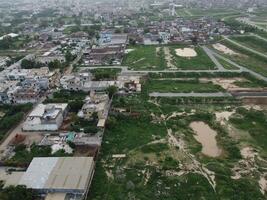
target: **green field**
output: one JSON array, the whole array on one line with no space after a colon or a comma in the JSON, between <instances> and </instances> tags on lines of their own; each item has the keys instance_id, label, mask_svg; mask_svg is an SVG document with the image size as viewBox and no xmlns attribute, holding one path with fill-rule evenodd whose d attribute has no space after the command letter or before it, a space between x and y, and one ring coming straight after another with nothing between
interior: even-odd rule
<instances>
[{"instance_id":1,"label":"green field","mask_svg":"<svg viewBox=\"0 0 267 200\"><path fill-rule=\"evenodd\" d=\"M238 64L254 71L258 73L264 75L262 76L267 76L267 59L253 53L240 47L239 47L232 43L224 40L224 41L219 42L229 48L235 52L239 54L237 55L231 55L223 54L223 53L216 50L218 53L225 57L227 57Z\"/></svg>"},{"instance_id":2,"label":"green field","mask_svg":"<svg viewBox=\"0 0 267 200\"><path fill-rule=\"evenodd\" d=\"M217 59L222 66L226 69L231 70L238 70L239 68L231 64L220 58L217 58Z\"/></svg>"},{"instance_id":3,"label":"green field","mask_svg":"<svg viewBox=\"0 0 267 200\"><path fill-rule=\"evenodd\" d=\"M116 80L118 75L121 71L121 69L115 68L100 68L102 69L98 68L100 69L96 69L90 70L90 71L94 77L94 80L98 81L105 80Z\"/></svg>"},{"instance_id":4,"label":"green field","mask_svg":"<svg viewBox=\"0 0 267 200\"><path fill-rule=\"evenodd\" d=\"M239 13L241 11L236 10L222 9L196 9L178 8L177 7L176 12L178 16L179 17L190 18L194 18L204 16L222 17L231 15L235 15Z\"/></svg>"},{"instance_id":5,"label":"green field","mask_svg":"<svg viewBox=\"0 0 267 200\"><path fill-rule=\"evenodd\" d=\"M140 70L162 70L170 68L168 65L168 58L173 68L188 70L196 70L211 69L215 69L215 66L208 56L201 47L196 47L194 48L198 56L189 58L177 56L174 49L187 47L184 45L171 45L167 46L163 45L161 46L138 46L128 47L135 50L127 54L123 60L122 65L131 67L129 69ZM169 55L166 55L166 49L169 50Z\"/></svg>"},{"instance_id":6,"label":"green field","mask_svg":"<svg viewBox=\"0 0 267 200\"><path fill-rule=\"evenodd\" d=\"M135 50L126 55L123 61L122 65L128 66L132 69L139 70L161 70L166 68L166 63L164 53L162 49L162 48L155 46L136 46L132 47L129 47L129 49L133 49Z\"/></svg>"},{"instance_id":7,"label":"green field","mask_svg":"<svg viewBox=\"0 0 267 200\"><path fill-rule=\"evenodd\" d=\"M257 38L253 36L234 36L229 39L231 39L241 44L242 45L250 48L260 52L263 53L267 54L267 42L263 40Z\"/></svg>"},{"instance_id":8,"label":"green field","mask_svg":"<svg viewBox=\"0 0 267 200\"><path fill-rule=\"evenodd\" d=\"M177 56L174 49L181 48L181 46L171 46L169 47L173 58L173 60L172 62L177 68L185 70L194 70L194 69L198 70L211 69L215 69L215 66L208 56L201 47L195 47L194 49L198 55L195 57L188 58Z\"/></svg>"},{"instance_id":9,"label":"green field","mask_svg":"<svg viewBox=\"0 0 267 200\"><path fill-rule=\"evenodd\" d=\"M208 93L224 91L224 89L218 85L215 85L211 83L200 83L197 79L193 80L161 80L153 79L146 82L145 89L149 92L147 93L156 92L160 92L165 93L163 92L184 93L196 92L199 93Z\"/></svg>"}]
</instances>

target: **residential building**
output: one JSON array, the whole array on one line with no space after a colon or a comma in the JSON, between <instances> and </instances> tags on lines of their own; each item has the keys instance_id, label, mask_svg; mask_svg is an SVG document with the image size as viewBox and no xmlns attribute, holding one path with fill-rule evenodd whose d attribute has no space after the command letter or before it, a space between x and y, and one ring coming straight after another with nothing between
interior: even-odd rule
<instances>
[{"instance_id":1,"label":"residential building","mask_svg":"<svg viewBox=\"0 0 267 200\"><path fill-rule=\"evenodd\" d=\"M67 110L68 104L38 104L35 108L29 115L25 121L23 125L23 130L26 131L55 131L59 129L63 121L63 120L67 113Z\"/></svg>"}]
</instances>

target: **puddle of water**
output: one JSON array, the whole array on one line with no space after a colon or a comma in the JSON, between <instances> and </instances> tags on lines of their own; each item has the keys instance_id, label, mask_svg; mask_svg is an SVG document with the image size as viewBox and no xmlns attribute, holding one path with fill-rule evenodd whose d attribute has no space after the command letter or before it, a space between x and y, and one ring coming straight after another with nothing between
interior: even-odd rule
<instances>
[{"instance_id":1,"label":"puddle of water","mask_svg":"<svg viewBox=\"0 0 267 200\"><path fill-rule=\"evenodd\" d=\"M217 143L216 138L217 133L206 124L203 122L193 122L190 124L190 128L192 128L196 134L194 137L198 142L202 144L202 153L208 156L213 157L217 157L221 155L222 150L218 147Z\"/></svg>"}]
</instances>

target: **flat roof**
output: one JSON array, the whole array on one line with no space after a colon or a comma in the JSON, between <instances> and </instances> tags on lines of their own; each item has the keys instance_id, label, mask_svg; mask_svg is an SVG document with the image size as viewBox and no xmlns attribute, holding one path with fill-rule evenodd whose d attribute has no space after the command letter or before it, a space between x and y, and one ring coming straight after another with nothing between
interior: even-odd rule
<instances>
[{"instance_id":1,"label":"flat roof","mask_svg":"<svg viewBox=\"0 0 267 200\"><path fill-rule=\"evenodd\" d=\"M38 189L58 191L57 190L63 191L66 190L72 190L85 191L89 183L94 170L94 162L93 157L44 157L40 158L34 158L26 172L24 174L19 183L21 185L25 185L29 188Z\"/></svg>"},{"instance_id":2,"label":"flat roof","mask_svg":"<svg viewBox=\"0 0 267 200\"><path fill-rule=\"evenodd\" d=\"M68 105L69 104L61 103L57 103L59 104L53 103L55 104L51 103L53 104L38 104L30 114L29 117L44 117L42 116L46 117L43 115L49 115L53 116L57 115L57 112L59 111L54 112L50 112L47 114L45 114L45 109L49 107L54 106L56 110L57 109L60 109L65 110Z\"/></svg>"}]
</instances>

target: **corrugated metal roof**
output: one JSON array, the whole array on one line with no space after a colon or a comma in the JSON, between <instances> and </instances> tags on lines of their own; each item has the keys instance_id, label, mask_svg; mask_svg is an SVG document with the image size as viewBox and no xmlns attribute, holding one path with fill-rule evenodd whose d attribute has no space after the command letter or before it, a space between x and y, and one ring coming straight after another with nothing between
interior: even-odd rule
<instances>
[{"instance_id":1,"label":"corrugated metal roof","mask_svg":"<svg viewBox=\"0 0 267 200\"><path fill-rule=\"evenodd\" d=\"M54 157L48 158L34 158L31 163L27 170L22 177L19 183L21 185L25 185L29 188L42 189L44 186L51 172L55 166L58 160L58 158Z\"/></svg>"},{"instance_id":2,"label":"corrugated metal roof","mask_svg":"<svg viewBox=\"0 0 267 200\"><path fill-rule=\"evenodd\" d=\"M87 186L88 182L88 178L89 178L92 172L93 168L93 158L85 157L68 157L64 158L60 158L51 173L44 187L46 188L61 189L74 189L85 190Z\"/></svg>"},{"instance_id":3,"label":"corrugated metal roof","mask_svg":"<svg viewBox=\"0 0 267 200\"><path fill-rule=\"evenodd\" d=\"M90 179L94 169L94 164L93 157L61 157L57 158L53 157L48 157L46 158L34 158L29 167L25 173L20 180L19 184L25 185L29 188L51 190L51 189L56 190L64 191L65 190L74 190L85 191L88 186Z\"/></svg>"}]
</instances>

